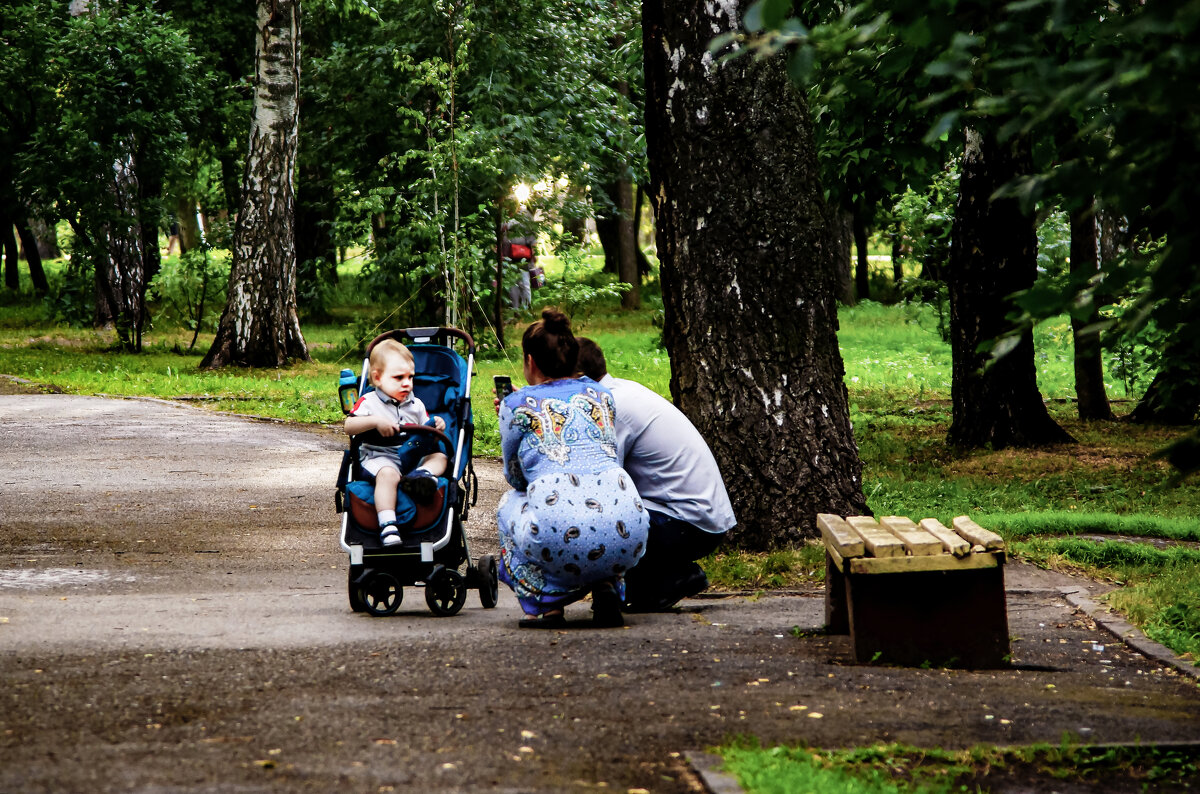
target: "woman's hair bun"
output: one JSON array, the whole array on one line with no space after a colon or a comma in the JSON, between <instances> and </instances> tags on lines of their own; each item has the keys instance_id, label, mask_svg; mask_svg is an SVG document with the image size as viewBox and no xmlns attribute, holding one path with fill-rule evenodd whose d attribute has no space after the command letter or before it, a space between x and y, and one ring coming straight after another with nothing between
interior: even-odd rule
<instances>
[{"instance_id":1,"label":"woman's hair bun","mask_svg":"<svg viewBox=\"0 0 1200 794\"><path fill-rule=\"evenodd\" d=\"M557 335L570 332L570 320L564 313L553 307L548 307L543 309L542 314L542 319L543 325L546 331Z\"/></svg>"}]
</instances>

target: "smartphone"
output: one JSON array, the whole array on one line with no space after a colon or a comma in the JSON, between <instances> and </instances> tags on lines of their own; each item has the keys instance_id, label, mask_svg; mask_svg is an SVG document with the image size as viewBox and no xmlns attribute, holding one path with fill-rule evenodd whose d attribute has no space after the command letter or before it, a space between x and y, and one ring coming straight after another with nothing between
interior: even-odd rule
<instances>
[{"instance_id":1,"label":"smartphone","mask_svg":"<svg viewBox=\"0 0 1200 794\"><path fill-rule=\"evenodd\" d=\"M510 376L501 375L497 375L493 377L494 383L494 388L496 396L502 401L513 392L512 382Z\"/></svg>"}]
</instances>

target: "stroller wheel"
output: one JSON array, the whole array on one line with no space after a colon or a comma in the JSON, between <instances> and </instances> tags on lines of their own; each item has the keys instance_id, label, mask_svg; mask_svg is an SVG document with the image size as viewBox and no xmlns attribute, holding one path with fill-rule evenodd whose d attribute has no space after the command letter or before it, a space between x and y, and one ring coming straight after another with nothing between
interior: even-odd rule
<instances>
[{"instance_id":1,"label":"stroller wheel","mask_svg":"<svg viewBox=\"0 0 1200 794\"><path fill-rule=\"evenodd\" d=\"M489 609L494 608L498 602L498 581L497 564L494 555L487 554L481 556L478 561L476 567L478 574L478 582L480 602L483 607Z\"/></svg>"},{"instance_id":2,"label":"stroller wheel","mask_svg":"<svg viewBox=\"0 0 1200 794\"><path fill-rule=\"evenodd\" d=\"M396 577L389 573L376 571L367 575L359 589L359 597L363 604L365 611L374 616L385 616L394 613L401 604L403 597L403 589Z\"/></svg>"},{"instance_id":3,"label":"stroller wheel","mask_svg":"<svg viewBox=\"0 0 1200 794\"><path fill-rule=\"evenodd\" d=\"M348 593L350 606L353 612L361 612L366 611L366 605L363 600L362 589L360 582L363 576L363 566L359 566L351 565L348 571Z\"/></svg>"},{"instance_id":4,"label":"stroller wheel","mask_svg":"<svg viewBox=\"0 0 1200 794\"><path fill-rule=\"evenodd\" d=\"M465 604L466 596L466 583L464 579L457 571L440 567L431 574L427 581L425 591L426 602L432 612L438 616L452 616L458 613Z\"/></svg>"}]
</instances>

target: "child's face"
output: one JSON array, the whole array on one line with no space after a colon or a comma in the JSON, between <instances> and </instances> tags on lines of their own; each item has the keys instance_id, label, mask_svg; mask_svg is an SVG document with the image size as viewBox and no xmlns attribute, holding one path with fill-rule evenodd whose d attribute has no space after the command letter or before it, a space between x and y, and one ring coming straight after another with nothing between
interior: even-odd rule
<instances>
[{"instance_id":1,"label":"child's face","mask_svg":"<svg viewBox=\"0 0 1200 794\"><path fill-rule=\"evenodd\" d=\"M412 392L413 387L414 367L411 363L398 356L391 356L385 361L382 369L373 371L372 375L376 387L388 396L400 402L406 401Z\"/></svg>"}]
</instances>

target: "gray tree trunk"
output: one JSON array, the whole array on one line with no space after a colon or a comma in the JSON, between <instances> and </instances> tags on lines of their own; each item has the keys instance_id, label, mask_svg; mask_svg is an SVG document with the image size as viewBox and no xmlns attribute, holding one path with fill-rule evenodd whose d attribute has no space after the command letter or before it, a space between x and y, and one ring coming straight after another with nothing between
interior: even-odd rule
<instances>
[{"instance_id":1,"label":"gray tree trunk","mask_svg":"<svg viewBox=\"0 0 1200 794\"><path fill-rule=\"evenodd\" d=\"M1083 292L1085 303L1072 313L1072 327L1074 347L1074 374L1079 418L1087 420L1112 420L1113 416L1105 387L1099 328L1100 315L1091 292ZM1094 201L1071 214L1070 269L1073 278L1081 280L1098 278L1100 273L1100 259L1097 217Z\"/></svg>"},{"instance_id":2,"label":"gray tree trunk","mask_svg":"<svg viewBox=\"0 0 1200 794\"><path fill-rule=\"evenodd\" d=\"M867 511L861 480L861 464L849 420L843 365L837 346L836 269L806 103L790 82L781 59L759 61L747 56L721 66L707 50L713 36L738 28L739 4L733 0L717 4L696 0L646 0L643 4L647 133L665 312L664 340L672 361L671 391L676 402L705 437L719 461L738 517L732 540L747 549L768 549L815 536L816 513L858 514Z\"/></svg>"},{"instance_id":3,"label":"gray tree trunk","mask_svg":"<svg viewBox=\"0 0 1200 794\"><path fill-rule=\"evenodd\" d=\"M1000 144L993 136L967 130L959 197L955 213L949 266L946 273L951 310L952 384L953 421L949 433L950 443L966 447L1032 446L1073 440L1050 416L1037 387L1032 330L1021 333L1013 350L995 360L978 348L1013 330L1007 316L1014 307L1009 295L1032 286L1036 277L1037 238L1033 215L1023 212L1015 198L991 199L996 190L1020 174L1028 173L1031 165L1026 143Z\"/></svg>"},{"instance_id":4,"label":"gray tree trunk","mask_svg":"<svg viewBox=\"0 0 1200 794\"><path fill-rule=\"evenodd\" d=\"M300 0L260 0L258 4L255 91L249 147L243 181L242 198L235 226L228 299L212 346L201 365L209 369L229 365L279 367L295 360L310 360L298 319L296 299L295 199L294 180L297 138L300 67Z\"/></svg>"}]
</instances>

